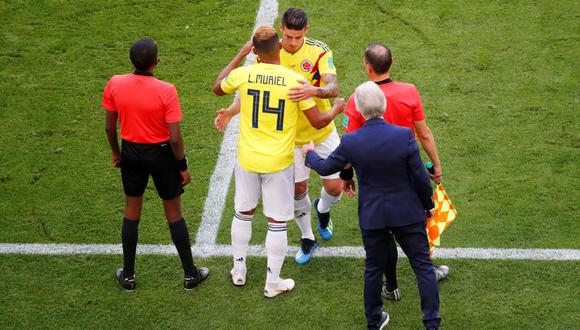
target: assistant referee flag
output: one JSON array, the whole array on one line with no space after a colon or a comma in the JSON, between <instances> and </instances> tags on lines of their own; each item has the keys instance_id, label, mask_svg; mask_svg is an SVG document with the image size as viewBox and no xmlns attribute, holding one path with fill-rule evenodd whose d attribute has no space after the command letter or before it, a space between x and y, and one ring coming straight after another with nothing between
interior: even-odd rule
<instances>
[{"instance_id":1,"label":"assistant referee flag","mask_svg":"<svg viewBox=\"0 0 580 330\"><path fill-rule=\"evenodd\" d=\"M442 184L438 184L433 196L435 206L432 218L428 219L426 226L430 249L430 258L432 257L435 247L440 245L440 236L447 227L454 221L458 214L458 213L445 190Z\"/></svg>"}]
</instances>

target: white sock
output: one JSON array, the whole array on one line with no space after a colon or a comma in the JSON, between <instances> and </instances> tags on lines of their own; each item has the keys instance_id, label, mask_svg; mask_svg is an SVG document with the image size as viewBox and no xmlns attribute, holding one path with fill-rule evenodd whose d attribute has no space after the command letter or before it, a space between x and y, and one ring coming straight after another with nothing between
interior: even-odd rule
<instances>
[{"instance_id":1,"label":"white sock","mask_svg":"<svg viewBox=\"0 0 580 330\"><path fill-rule=\"evenodd\" d=\"M266 285L273 287L277 286L277 285L280 280L280 274L287 248L287 228L286 223L268 223L268 230L265 244L267 252L267 270Z\"/></svg>"},{"instance_id":2,"label":"white sock","mask_svg":"<svg viewBox=\"0 0 580 330\"><path fill-rule=\"evenodd\" d=\"M232 222L231 229L231 241L234 264L234 271L242 272L246 270L246 265L245 265L249 243L252 233L252 221L253 215L245 215L238 212L235 212Z\"/></svg>"},{"instance_id":3,"label":"white sock","mask_svg":"<svg viewBox=\"0 0 580 330\"><path fill-rule=\"evenodd\" d=\"M341 198L341 194L337 195L339 196L334 196L330 195L322 186L321 192L321 196L317 206L319 212L321 213L325 213L329 212L331 207L338 202Z\"/></svg>"},{"instance_id":4,"label":"white sock","mask_svg":"<svg viewBox=\"0 0 580 330\"><path fill-rule=\"evenodd\" d=\"M311 240L315 240L315 239L311 224L311 202L307 191L300 195L295 197L294 206L295 217L295 221L299 227L301 232L301 238L306 238Z\"/></svg>"}]
</instances>

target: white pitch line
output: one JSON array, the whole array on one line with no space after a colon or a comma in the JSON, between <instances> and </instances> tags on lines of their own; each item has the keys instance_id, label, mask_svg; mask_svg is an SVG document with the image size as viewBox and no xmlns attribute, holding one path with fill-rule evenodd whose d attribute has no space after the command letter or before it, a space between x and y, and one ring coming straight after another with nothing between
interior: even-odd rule
<instances>
[{"instance_id":1,"label":"white pitch line","mask_svg":"<svg viewBox=\"0 0 580 330\"><path fill-rule=\"evenodd\" d=\"M239 130L239 116L235 116L229 124L224 135L215 169L210 180L208 195L205 201L202 220L196 238L196 245L192 246L192 252L197 257L231 256L231 245L216 245L216 240L228 190L236 159L237 148L236 141ZM580 249L505 249L483 248L436 248L434 257L444 259L486 259L509 260L580 260ZM122 248L120 244L78 244L0 243L0 254L61 255L122 255ZM340 247L323 247L316 250L316 257L345 257L364 258L364 249L359 246L342 246ZM278 11L278 2L273 0L262 0L258 10L254 30L261 25L273 25ZM137 246L137 252L141 255L178 255L173 245L142 245ZM266 251L264 245L254 245L249 247L249 255L265 257ZM293 256L299 248L291 245L287 252L287 256ZM254 62L255 57L247 56L244 66ZM404 258L404 254L399 247L399 255Z\"/></svg>"},{"instance_id":2,"label":"white pitch line","mask_svg":"<svg viewBox=\"0 0 580 330\"><path fill-rule=\"evenodd\" d=\"M435 253L435 259L475 259L498 260L548 260L571 261L580 261L580 249L525 249L503 248L499 249L493 248L436 248ZM0 243L0 255L5 254L57 255L122 255L122 248L120 244L51 244L29 243ZM364 249L359 246L342 246L340 247L324 247L317 249L315 253L315 257L339 257L364 258ZM191 248L194 256L203 258L221 256L231 256L231 245L196 245ZM137 254L142 255L177 255L174 245L138 245ZM248 252L250 256L266 257L266 251L264 245L251 245ZM291 246L287 252L287 256L294 256L299 247ZM399 256L405 257L404 253L399 247Z\"/></svg>"},{"instance_id":3,"label":"white pitch line","mask_svg":"<svg viewBox=\"0 0 580 330\"><path fill-rule=\"evenodd\" d=\"M205 201L202 219L196 238L196 244L203 246L210 246L215 245L229 187L236 160L237 148L236 142L239 130L239 116L235 116L229 123L224 135L215 169L210 179L208 194ZM255 22L254 31L260 26L266 25L273 26L275 20L278 12L278 1L272 0L262 0L258 9ZM244 65L248 65L254 62L256 56L252 54L247 57Z\"/></svg>"},{"instance_id":4,"label":"white pitch line","mask_svg":"<svg viewBox=\"0 0 580 330\"><path fill-rule=\"evenodd\" d=\"M235 116L229 124L224 135L215 169L210 180L208 195L205 202L202 220L196 238L196 245L192 247L193 253L198 257L223 256L231 255L231 247L227 245L215 245L236 158L237 147L236 142L239 130L239 116ZM500 249L456 248L449 249L439 248L434 251L437 258L498 259L529 260L580 260L580 250L552 249ZM92 251L99 254L121 253L120 245L107 245L97 246L81 245L77 247L70 245L40 246L17 246L9 247L22 253L35 253L30 251L43 252L49 254L83 254ZM262 0L256 16L254 32L258 26L267 25L272 26L278 13L278 1L270 0ZM317 250L316 255L320 257L333 257L338 256L364 258L364 251L362 247L342 246L344 247L324 247ZM152 254L175 255L176 251L173 246L155 245L139 245L139 254ZM267 256L263 246L250 246L249 255L258 256ZM290 246L287 252L287 256L293 256L299 248ZM247 57L244 65L248 65L254 62L255 58L254 53ZM0 253L6 253L4 248L0 244ZM399 247L399 255L404 255Z\"/></svg>"}]
</instances>

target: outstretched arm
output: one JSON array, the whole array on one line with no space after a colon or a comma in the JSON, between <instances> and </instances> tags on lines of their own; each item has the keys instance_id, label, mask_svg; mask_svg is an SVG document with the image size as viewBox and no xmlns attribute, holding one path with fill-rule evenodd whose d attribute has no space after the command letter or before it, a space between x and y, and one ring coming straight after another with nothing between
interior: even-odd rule
<instances>
[{"instance_id":1,"label":"outstretched arm","mask_svg":"<svg viewBox=\"0 0 580 330\"><path fill-rule=\"evenodd\" d=\"M329 175L337 172L344 168L349 162L346 155L346 152L342 143L335 149L327 159L322 159L319 155L314 152L314 145L311 141L311 143L303 147L303 152L305 152L305 165L315 170L319 174L323 176Z\"/></svg>"},{"instance_id":2,"label":"outstretched arm","mask_svg":"<svg viewBox=\"0 0 580 330\"><path fill-rule=\"evenodd\" d=\"M343 98L336 99L332 108L330 111L323 113L315 106L307 110L303 111L304 114L310 123L314 128L319 129L326 127L336 116L344 111L345 106L345 102Z\"/></svg>"},{"instance_id":3,"label":"outstretched arm","mask_svg":"<svg viewBox=\"0 0 580 330\"><path fill-rule=\"evenodd\" d=\"M317 93L316 97L321 98L331 98L339 96L339 84L338 79L336 74L332 74L326 73L327 74L322 74L321 79L324 83L324 87L320 87L317 89Z\"/></svg>"},{"instance_id":4,"label":"outstretched arm","mask_svg":"<svg viewBox=\"0 0 580 330\"><path fill-rule=\"evenodd\" d=\"M297 101L304 100L310 97L325 98L331 98L339 96L339 86L338 79L336 74L326 73L321 76L322 83L323 81L325 85L322 87L317 87L310 85L308 81L304 80L300 80L301 86L291 88L291 92L288 94L290 99L293 101Z\"/></svg>"},{"instance_id":5,"label":"outstretched arm","mask_svg":"<svg viewBox=\"0 0 580 330\"><path fill-rule=\"evenodd\" d=\"M232 117L240 112L240 98L239 94L236 94L232 103L228 108L223 108L217 111L217 115L214 121L215 126L218 131L223 132L227 126Z\"/></svg>"},{"instance_id":6,"label":"outstretched arm","mask_svg":"<svg viewBox=\"0 0 580 330\"><path fill-rule=\"evenodd\" d=\"M249 54L253 47L252 41L248 41L240 50L234 57L231 61L221 72L218 76L215 82L213 87L213 91L216 95L221 96L226 94L221 88L221 83L224 78L233 70L238 67L243 59Z\"/></svg>"}]
</instances>

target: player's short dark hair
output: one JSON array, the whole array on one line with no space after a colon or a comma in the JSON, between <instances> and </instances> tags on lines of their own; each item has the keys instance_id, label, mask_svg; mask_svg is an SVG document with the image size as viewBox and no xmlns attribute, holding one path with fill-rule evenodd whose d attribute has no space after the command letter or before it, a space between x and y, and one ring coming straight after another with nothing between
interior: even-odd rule
<instances>
[{"instance_id":1,"label":"player's short dark hair","mask_svg":"<svg viewBox=\"0 0 580 330\"><path fill-rule=\"evenodd\" d=\"M252 38L253 46L258 53L265 54L271 54L279 51L279 39L276 30L272 27L266 26L262 26L257 29Z\"/></svg>"},{"instance_id":2,"label":"player's short dark hair","mask_svg":"<svg viewBox=\"0 0 580 330\"><path fill-rule=\"evenodd\" d=\"M392 63L392 56L389 47L381 43L371 43L367 48L364 54L365 61L370 65L374 72L378 74L382 74L388 72Z\"/></svg>"},{"instance_id":3,"label":"player's short dark hair","mask_svg":"<svg viewBox=\"0 0 580 330\"><path fill-rule=\"evenodd\" d=\"M144 71L149 69L155 62L157 58L158 52L157 45L153 39L148 38L144 38L137 41L131 46L130 51L130 57L131 61L136 69Z\"/></svg>"},{"instance_id":4,"label":"player's short dark hair","mask_svg":"<svg viewBox=\"0 0 580 330\"><path fill-rule=\"evenodd\" d=\"M295 8L290 7L284 12L281 23L286 28L293 30L302 30L306 28L308 24L307 19L307 15L305 11L301 9Z\"/></svg>"}]
</instances>

